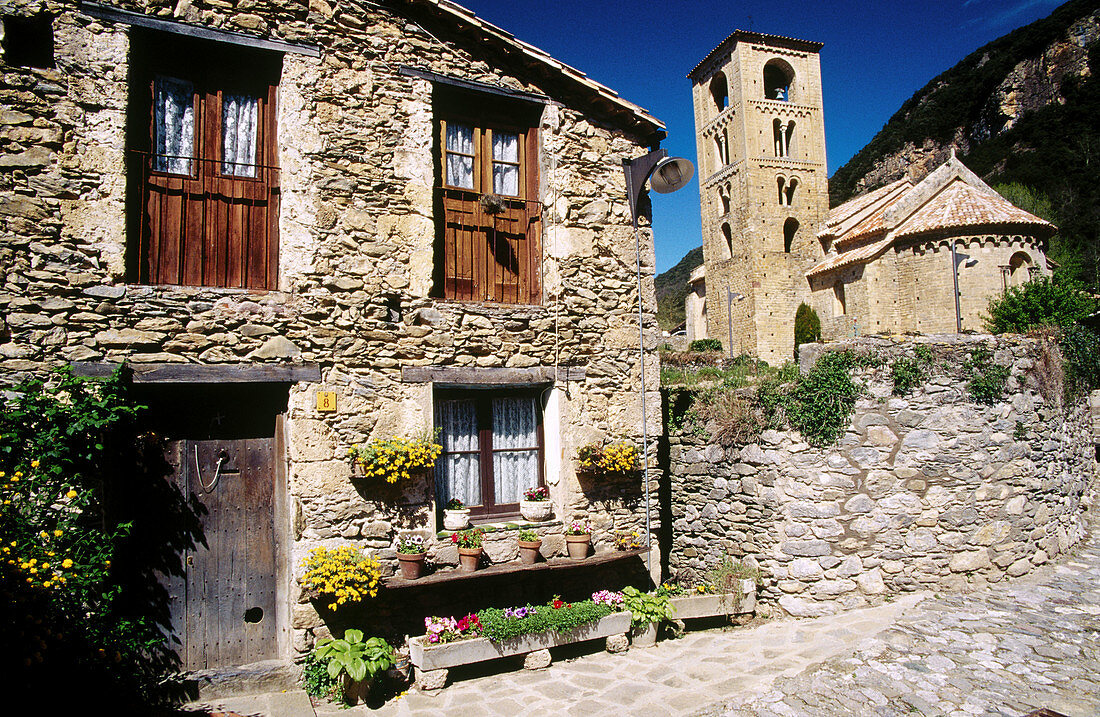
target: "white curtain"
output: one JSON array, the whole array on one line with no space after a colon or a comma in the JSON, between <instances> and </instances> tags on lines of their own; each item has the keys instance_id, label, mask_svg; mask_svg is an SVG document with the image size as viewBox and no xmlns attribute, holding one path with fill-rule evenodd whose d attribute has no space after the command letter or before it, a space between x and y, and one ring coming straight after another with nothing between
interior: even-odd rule
<instances>
[{"instance_id":1,"label":"white curtain","mask_svg":"<svg viewBox=\"0 0 1100 717\"><path fill-rule=\"evenodd\" d=\"M240 95L224 95L222 104L223 148L223 157L222 174L246 177L256 177L256 167L258 111L259 98Z\"/></svg>"},{"instance_id":2,"label":"white curtain","mask_svg":"<svg viewBox=\"0 0 1100 717\"><path fill-rule=\"evenodd\" d=\"M447 184L451 186L474 189L473 165L474 146L473 139L473 127L456 123L447 123L446 130L446 162Z\"/></svg>"},{"instance_id":3,"label":"white curtain","mask_svg":"<svg viewBox=\"0 0 1100 717\"><path fill-rule=\"evenodd\" d=\"M440 438L443 449L443 455L437 465L437 490L440 500L444 504L452 498L458 498L468 505L482 505L479 464L479 447L476 403L472 400L443 400L436 403L436 426L441 429ZM454 453L459 451L473 451L473 453Z\"/></svg>"},{"instance_id":4,"label":"white curtain","mask_svg":"<svg viewBox=\"0 0 1100 717\"><path fill-rule=\"evenodd\" d=\"M538 482L538 457L536 400L532 397L508 397L494 399L492 405L493 427L493 466L497 504L518 503L524 490L535 487Z\"/></svg>"},{"instance_id":5,"label":"white curtain","mask_svg":"<svg viewBox=\"0 0 1100 717\"><path fill-rule=\"evenodd\" d=\"M156 76L154 82L154 154L153 167L155 171L183 174L191 174L191 159L194 155L194 89L191 82L165 76Z\"/></svg>"},{"instance_id":6,"label":"white curtain","mask_svg":"<svg viewBox=\"0 0 1100 717\"><path fill-rule=\"evenodd\" d=\"M493 193L511 196L519 196L518 135L493 131L492 139L493 163Z\"/></svg>"}]
</instances>

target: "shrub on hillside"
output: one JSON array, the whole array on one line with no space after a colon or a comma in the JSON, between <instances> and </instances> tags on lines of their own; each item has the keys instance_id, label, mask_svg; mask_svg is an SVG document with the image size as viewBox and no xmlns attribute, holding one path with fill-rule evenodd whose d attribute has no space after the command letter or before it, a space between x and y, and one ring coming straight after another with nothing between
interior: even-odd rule
<instances>
[{"instance_id":1,"label":"shrub on hillside","mask_svg":"<svg viewBox=\"0 0 1100 717\"><path fill-rule=\"evenodd\" d=\"M1046 326L1067 327L1097 311L1097 300L1072 279L1057 273L1053 278L1039 277L1018 287L1011 287L1002 295L989 301L986 325L991 333L1023 333L1035 328Z\"/></svg>"},{"instance_id":2,"label":"shrub on hillside","mask_svg":"<svg viewBox=\"0 0 1100 717\"><path fill-rule=\"evenodd\" d=\"M722 351L722 345L720 339L709 338L707 339L697 339L692 341L689 345L689 351L693 352Z\"/></svg>"}]
</instances>

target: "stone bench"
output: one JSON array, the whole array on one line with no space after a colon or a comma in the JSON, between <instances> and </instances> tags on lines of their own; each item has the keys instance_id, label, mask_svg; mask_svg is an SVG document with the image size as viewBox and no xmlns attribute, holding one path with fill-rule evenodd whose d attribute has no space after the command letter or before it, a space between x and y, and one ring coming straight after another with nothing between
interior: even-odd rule
<instances>
[{"instance_id":1,"label":"stone bench","mask_svg":"<svg viewBox=\"0 0 1100 717\"><path fill-rule=\"evenodd\" d=\"M551 631L520 636L500 642L493 642L486 638L475 638L434 645L427 642L427 635L409 639L410 660L415 669L415 682L422 691L440 689L446 684L449 668L515 655L527 655L524 666L532 669L550 666L549 648L608 637L607 649L612 652L621 652L627 648L627 635L631 624L631 613L617 612L596 621L565 632Z\"/></svg>"}]
</instances>

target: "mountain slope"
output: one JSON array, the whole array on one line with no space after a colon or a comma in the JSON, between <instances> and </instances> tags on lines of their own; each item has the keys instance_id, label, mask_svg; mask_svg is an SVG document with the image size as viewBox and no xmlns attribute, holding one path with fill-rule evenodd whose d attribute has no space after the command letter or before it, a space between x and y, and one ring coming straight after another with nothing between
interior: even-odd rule
<instances>
[{"instance_id":1,"label":"mountain slope","mask_svg":"<svg viewBox=\"0 0 1100 717\"><path fill-rule=\"evenodd\" d=\"M1021 204L1021 196L1033 203L1023 208L1042 214L1059 226L1059 235L1052 241L1051 256L1088 283L1100 284L1100 258L1097 250L1100 215L1100 87L1100 0L1073 0L1057 8L1050 16L1014 31L982 47L934 79L905 102L874 139L834 174L829 183L831 203L835 206L854 195L888 183L910 172L919 178L944 161L953 146L962 160L996 188L1012 182L1011 198Z\"/></svg>"},{"instance_id":2,"label":"mountain slope","mask_svg":"<svg viewBox=\"0 0 1100 717\"><path fill-rule=\"evenodd\" d=\"M688 290L687 282L692 270L703 263L702 247L698 247L688 252L675 266L655 277L655 287L658 304L658 322L661 329L670 331L685 320L684 303Z\"/></svg>"}]
</instances>

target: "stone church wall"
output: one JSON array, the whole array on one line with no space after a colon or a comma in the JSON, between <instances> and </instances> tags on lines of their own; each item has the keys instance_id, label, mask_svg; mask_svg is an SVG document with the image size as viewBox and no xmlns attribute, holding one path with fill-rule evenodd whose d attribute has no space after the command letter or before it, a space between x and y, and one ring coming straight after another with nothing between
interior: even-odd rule
<instances>
[{"instance_id":1,"label":"stone church wall","mask_svg":"<svg viewBox=\"0 0 1100 717\"><path fill-rule=\"evenodd\" d=\"M858 339L822 347L875 352L886 360L885 367L860 372L869 392L859 401L849 428L837 444L821 449L811 447L795 432L765 431L756 444L726 448L694 436L676 435L668 438L668 507L672 523L669 567L672 574L700 574L727 554L760 566L765 580L761 595L794 615L819 615L881 601L885 596L905 591L961 589L1021 576L1071 548L1082 538L1095 473L1091 417L1084 399L1060 409L1039 395L1037 362L1044 351L1038 341L1021 338L929 337L916 340L933 350L939 369L910 396L893 397L888 365L897 355L913 356L914 341ZM991 407L969 399L960 368L975 345L990 345L997 362L1012 368L1005 397ZM809 346L802 348L809 362L819 353Z\"/></svg>"}]
</instances>

